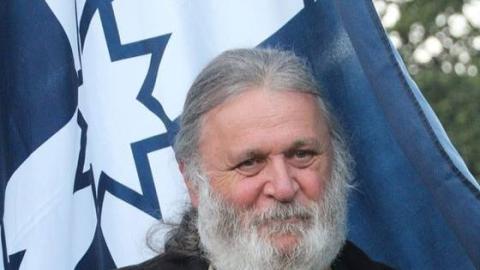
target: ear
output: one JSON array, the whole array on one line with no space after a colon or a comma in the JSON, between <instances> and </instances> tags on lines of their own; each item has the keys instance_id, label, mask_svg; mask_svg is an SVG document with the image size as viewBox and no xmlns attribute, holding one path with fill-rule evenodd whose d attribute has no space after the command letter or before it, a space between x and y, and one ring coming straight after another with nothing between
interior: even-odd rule
<instances>
[{"instance_id":1,"label":"ear","mask_svg":"<svg viewBox=\"0 0 480 270\"><path fill-rule=\"evenodd\" d=\"M195 208L199 207L198 206L198 185L197 185L190 179L189 178L186 172L185 165L184 161L179 161L178 163L179 169L182 175L190 197L192 206Z\"/></svg>"}]
</instances>

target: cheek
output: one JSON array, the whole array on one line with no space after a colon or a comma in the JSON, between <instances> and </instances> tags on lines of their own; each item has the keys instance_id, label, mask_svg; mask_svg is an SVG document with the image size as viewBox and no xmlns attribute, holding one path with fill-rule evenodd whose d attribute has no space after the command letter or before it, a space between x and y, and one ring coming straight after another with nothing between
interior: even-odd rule
<instances>
[{"instance_id":1,"label":"cheek","mask_svg":"<svg viewBox=\"0 0 480 270\"><path fill-rule=\"evenodd\" d=\"M316 201L320 200L323 195L325 189L326 183L330 180L331 172L331 167L329 162L319 162L321 163L315 164L311 167L302 170L298 170L295 177L301 189L303 194L307 199Z\"/></svg>"},{"instance_id":2,"label":"cheek","mask_svg":"<svg viewBox=\"0 0 480 270\"><path fill-rule=\"evenodd\" d=\"M297 179L298 183L303 194L308 200L317 201L323 196L323 192L325 188L325 182L328 181L328 178L321 176L318 172L310 171L303 171L298 174Z\"/></svg>"},{"instance_id":3,"label":"cheek","mask_svg":"<svg viewBox=\"0 0 480 270\"><path fill-rule=\"evenodd\" d=\"M262 186L261 181L259 181L254 177L245 178L237 175L228 175L230 176L220 178L216 178L212 182L212 189L222 195L225 200L237 206L242 207L249 207L253 206L256 202L260 195L262 190Z\"/></svg>"}]
</instances>

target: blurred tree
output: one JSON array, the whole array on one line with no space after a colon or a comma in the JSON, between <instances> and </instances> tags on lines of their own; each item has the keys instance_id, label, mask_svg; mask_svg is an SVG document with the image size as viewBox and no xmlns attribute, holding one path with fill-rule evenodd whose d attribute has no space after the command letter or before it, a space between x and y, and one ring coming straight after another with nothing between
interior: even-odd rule
<instances>
[{"instance_id":1,"label":"blurred tree","mask_svg":"<svg viewBox=\"0 0 480 270\"><path fill-rule=\"evenodd\" d=\"M391 38L392 42L399 50L410 72L443 124L450 138L463 157L467 165L478 181L480 180L480 145L479 141L480 137L480 78L477 74L480 63L480 0L375 0L374 4Z\"/></svg>"}]
</instances>

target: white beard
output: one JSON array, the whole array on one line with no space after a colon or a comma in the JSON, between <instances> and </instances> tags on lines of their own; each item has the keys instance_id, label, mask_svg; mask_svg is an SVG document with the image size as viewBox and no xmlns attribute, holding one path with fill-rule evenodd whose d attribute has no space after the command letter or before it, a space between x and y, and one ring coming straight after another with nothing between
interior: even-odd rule
<instances>
[{"instance_id":1,"label":"white beard","mask_svg":"<svg viewBox=\"0 0 480 270\"><path fill-rule=\"evenodd\" d=\"M266 212L261 214L253 213L254 209L239 209L231 205L211 191L208 181L201 183L199 187L198 227L202 246L215 269L220 270L249 270L316 269L320 270L328 269L344 244L346 235L346 201L347 185L343 175L334 169L331 180L327 184L323 199L318 202L312 202L306 206L294 202L286 204L280 202ZM276 235L280 233L296 235L298 240L294 248L287 250L282 250L276 247L271 243L269 235ZM277 222L293 216L299 219L300 223ZM268 223L269 219L278 221ZM267 229L259 231L260 226Z\"/></svg>"}]
</instances>

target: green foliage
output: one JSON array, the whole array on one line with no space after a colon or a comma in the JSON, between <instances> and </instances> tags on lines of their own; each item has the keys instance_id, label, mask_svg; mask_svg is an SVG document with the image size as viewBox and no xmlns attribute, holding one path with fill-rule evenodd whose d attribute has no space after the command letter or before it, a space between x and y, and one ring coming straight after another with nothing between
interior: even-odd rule
<instances>
[{"instance_id":1,"label":"green foliage","mask_svg":"<svg viewBox=\"0 0 480 270\"><path fill-rule=\"evenodd\" d=\"M437 16L447 10L453 10L457 11L462 9L463 1L453 0L437 0L433 1L429 0L415 0L417 1L406 2L400 6L401 14L402 16L400 21L396 24L395 29L404 35L403 37L408 39L408 34L410 27L413 23L419 23L426 26L435 26L434 22Z\"/></svg>"},{"instance_id":2,"label":"green foliage","mask_svg":"<svg viewBox=\"0 0 480 270\"><path fill-rule=\"evenodd\" d=\"M480 143L478 142L480 137L480 81L479 77L475 77L459 76L453 73L449 74L444 74L438 67L418 71L414 78L442 122L450 138L464 159L472 173L478 181L480 178Z\"/></svg>"},{"instance_id":3,"label":"green foliage","mask_svg":"<svg viewBox=\"0 0 480 270\"><path fill-rule=\"evenodd\" d=\"M391 36L396 36L401 42L398 46L401 54L416 82L440 119L450 138L464 159L475 178L480 181L480 77L477 73L480 65L480 45L473 46L475 38L480 42L480 28L465 12L466 6L479 0L382 0L376 0L377 4L394 5L399 8L401 16L394 26L387 29ZM466 23L466 27L460 28L465 30L461 35L455 34L452 28L452 17L458 17ZM426 44L428 39L435 41L438 46L436 53L429 52ZM424 53L423 58L418 55L422 49ZM380 16L385 16L385 13L380 12Z\"/></svg>"}]
</instances>

